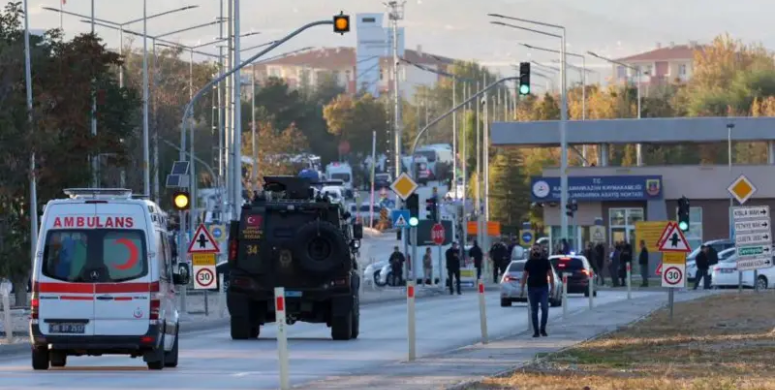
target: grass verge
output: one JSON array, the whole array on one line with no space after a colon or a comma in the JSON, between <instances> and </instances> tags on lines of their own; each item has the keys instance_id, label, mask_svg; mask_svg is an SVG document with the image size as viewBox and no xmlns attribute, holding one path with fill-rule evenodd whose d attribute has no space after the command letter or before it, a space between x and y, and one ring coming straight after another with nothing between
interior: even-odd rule
<instances>
[{"instance_id":1,"label":"grass verge","mask_svg":"<svg viewBox=\"0 0 775 390\"><path fill-rule=\"evenodd\" d=\"M467 388L467 390L521 389L538 390L668 390L775 390L775 372L772 368L775 361L775 296L767 292L757 294L749 293L716 295L693 301L676 304L673 321L669 321L669 311L663 309L640 321L611 334L558 353L549 355L507 377L491 378Z\"/></svg>"}]
</instances>

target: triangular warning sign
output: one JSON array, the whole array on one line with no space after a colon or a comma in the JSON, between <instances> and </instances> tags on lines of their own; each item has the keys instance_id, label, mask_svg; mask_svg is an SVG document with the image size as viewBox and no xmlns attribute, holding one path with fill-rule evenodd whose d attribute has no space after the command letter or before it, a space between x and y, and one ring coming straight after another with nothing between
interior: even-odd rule
<instances>
[{"instance_id":1,"label":"triangular warning sign","mask_svg":"<svg viewBox=\"0 0 775 390\"><path fill-rule=\"evenodd\" d=\"M407 223L403 216L404 215L399 215L396 220L395 225L397 227L403 227L407 226Z\"/></svg>"},{"instance_id":2,"label":"triangular warning sign","mask_svg":"<svg viewBox=\"0 0 775 390\"><path fill-rule=\"evenodd\" d=\"M204 224L200 224L194 234L192 240L188 248L188 253L216 253L220 252L217 242L214 240L209 231Z\"/></svg>"},{"instance_id":3,"label":"triangular warning sign","mask_svg":"<svg viewBox=\"0 0 775 390\"><path fill-rule=\"evenodd\" d=\"M687 253L692 251L683 233L676 223L670 223L665 228L661 237L660 245L658 249L661 252L680 252Z\"/></svg>"}]
</instances>

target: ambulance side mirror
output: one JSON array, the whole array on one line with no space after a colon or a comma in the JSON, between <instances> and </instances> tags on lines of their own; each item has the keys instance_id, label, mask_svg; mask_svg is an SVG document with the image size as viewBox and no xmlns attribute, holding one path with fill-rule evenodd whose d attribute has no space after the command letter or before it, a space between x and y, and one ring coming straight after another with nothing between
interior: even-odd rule
<instances>
[{"instance_id":1,"label":"ambulance side mirror","mask_svg":"<svg viewBox=\"0 0 775 390\"><path fill-rule=\"evenodd\" d=\"M190 270L188 264L179 264L177 272L173 274L173 283L176 285L185 285L189 284L190 280Z\"/></svg>"}]
</instances>

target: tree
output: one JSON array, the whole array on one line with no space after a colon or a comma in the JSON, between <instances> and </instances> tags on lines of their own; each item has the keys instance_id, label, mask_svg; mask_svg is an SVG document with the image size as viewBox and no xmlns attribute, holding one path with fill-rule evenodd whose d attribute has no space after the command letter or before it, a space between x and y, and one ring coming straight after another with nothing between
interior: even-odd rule
<instances>
[{"instance_id":1,"label":"tree","mask_svg":"<svg viewBox=\"0 0 775 390\"><path fill-rule=\"evenodd\" d=\"M91 171L86 156L98 156L106 166L127 165L129 149L121 140L133 141L139 105L138 95L134 89L119 88L113 69L122 64L118 55L108 50L95 35L80 35L69 41L63 41L58 30L49 31L41 36L30 35L33 97L33 126L28 122L24 64L24 35L21 25L22 10L19 3L9 3L0 15L0 173L0 241L0 277L10 277L17 285L17 302L26 300L24 286L29 274L31 256L30 251L29 178L31 174L29 167L31 151L35 152L38 202L37 208L51 199L63 197L62 188L89 186ZM92 97L97 97L98 132L96 136L91 134Z\"/></svg>"},{"instance_id":2,"label":"tree","mask_svg":"<svg viewBox=\"0 0 775 390\"><path fill-rule=\"evenodd\" d=\"M524 165L523 156L520 150L515 148L502 148L497 151L490 165L490 194L491 214L494 220L499 221L502 225L517 228L526 216L528 212L530 203L530 189L524 171Z\"/></svg>"},{"instance_id":3,"label":"tree","mask_svg":"<svg viewBox=\"0 0 775 390\"><path fill-rule=\"evenodd\" d=\"M252 189L255 185L260 187L264 176L279 175L297 175L300 169L290 162L285 156L299 154L308 151L309 144L300 130L292 126L282 130L277 130L268 122L258 123L258 147L259 161L258 168L258 183L249 183L253 166L248 167L243 178L244 189ZM252 134L243 132L242 147L242 155L252 156Z\"/></svg>"},{"instance_id":4,"label":"tree","mask_svg":"<svg viewBox=\"0 0 775 390\"><path fill-rule=\"evenodd\" d=\"M378 144L384 142L384 132L379 130L383 129L387 118L383 105L369 94L358 97L353 97L346 95L340 95L323 108L323 115L328 126L328 130L337 140L337 144L346 141L350 144L350 155L363 157L371 153L372 146L373 132L376 131Z\"/></svg>"}]
</instances>

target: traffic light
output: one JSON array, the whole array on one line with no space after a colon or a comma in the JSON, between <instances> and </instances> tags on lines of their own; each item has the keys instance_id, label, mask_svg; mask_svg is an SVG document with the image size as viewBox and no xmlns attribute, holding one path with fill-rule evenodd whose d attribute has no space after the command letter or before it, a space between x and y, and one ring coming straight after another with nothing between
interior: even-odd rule
<instances>
[{"instance_id":1,"label":"traffic light","mask_svg":"<svg viewBox=\"0 0 775 390\"><path fill-rule=\"evenodd\" d=\"M684 232L688 231L690 227L690 204L688 198L682 196L678 201L678 211L677 216L679 228Z\"/></svg>"},{"instance_id":2,"label":"traffic light","mask_svg":"<svg viewBox=\"0 0 775 390\"><path fill-rule=\"evenodd\" d=\"M419 218L419 196L416 194L411 194L406 200L406 207L410 212L410 218Z\"/></svg>"},{"instance_id":3,"label":"traffic light","mask_svg":"<svg viewBox=\"0 0 775 390\"><path fill-rule=\"evenodd\" d=\"M426 203L427 219L433 221L438 222L438 207L437 198L434 196L426 199Z\"/></svg>"},{"instance_id":4,"label":"traffic light","mask_svg":"<svg viewBox=\"0 0 775 390\"><path fill-rule=\"evenodd\" d=\"M190 197L188 191L184 191L180 190L182 191L177 191L173 193L173 205L176 211L185 211L190 209Z\"/></svg>"},{"instance_id":5,"label":"traffic light","mask_svg":"<svg viewBox=\"0 0 775 390\"><path fill-rule=\"evenodd\" d=\"M530 62L521 62L519 70L520 70L519 81L519 95L524 96L529 95L531 90L530 83L530 66L531 66Z\"/></svg>"},{"instance_id":6,"label":"traffic light","mask_svg":"<svg viewBox=\"0 0 775 390\"><path fill-rule=\"evenodd\" d=\"M350 31L349 15L345 15L341 12L339 15L335 15L333 19L334 28L334 32L342 35Z\"/></svg>"},{"instance_id":7,"label":"traffic light","mask_svg":"<svg viewBox=\"0 0 775 390\"><path fill-rule=\"evenodd\" d=\"M575 213L578 209L578 204L576 200L577 199L572 199L566 206L566 215L572 218L574 217Z\"/></svg>"}]
</instances>

